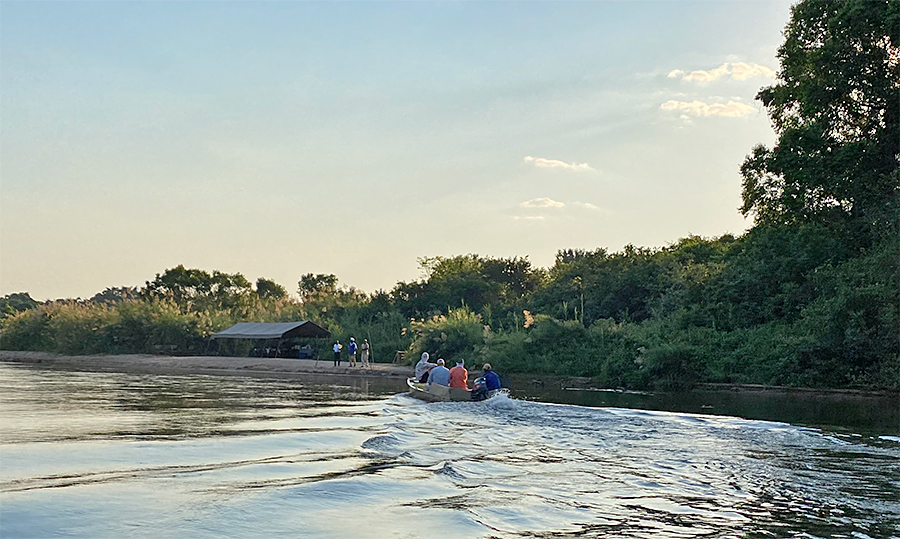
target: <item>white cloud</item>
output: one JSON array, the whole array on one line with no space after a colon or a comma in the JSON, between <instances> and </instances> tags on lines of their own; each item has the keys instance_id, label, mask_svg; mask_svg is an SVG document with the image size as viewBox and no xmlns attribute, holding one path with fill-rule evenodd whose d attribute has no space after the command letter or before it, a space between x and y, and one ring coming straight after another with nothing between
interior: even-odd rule
<instances>
[{"instance_id":1,"label":"white cloud","mask_svg":"<svg viewBox=\"0 0 900 539\"><path fill-rule=\"evenodd\" d=\"M599 207L593 204L584 202L572 202L570 205L574 207L590 210L594 211L599 210Z\"/></svg>"},{"instance_id":2,"label":"white cloud","mask_svg":"<svg viewBox=\"0 0 900 539\"><path fill-rule=\"evenodd\" d=\"M596 170L586 163L567 163L563 161L538 157L526 156L524 159L525 162L533 163L537 168L559 168L577 171L591 171Z\"/></svg>"},{"instance_id":3,"label":"white cloud","mask_svg":"<svg viewBox=\"0 0 900 539\"><path fill-rule=\"evenodd\" d=\"M667 74L668 78L680 78L685 81L706 84L724 78L730 77L735 80L745 80L755 77L761 77L772 78L776 75L775 71L765 66L758 64L750 64L742 62L729 63L725 62L720 66L710 70L699 70L688 72L678 69L673 70Z\"/></svg>"},{"instance_id":4,"label":"white cloud","mask_svg":"<svg viewBox=\"0 0 900 539\"><path fill-rule=\"evenodd\" d=\"M546 197L542 197L525 201L519 204L511 216L512 220L525 221L538 221L557 222L561 220L568 221L586 219L594 219L608 215L607 210L588 202L572 201L562 202Z\"/></svg>"},{"instance_id":5,"label":"white cloud","mask_svg":"<svg viewBox=\"0 0 900 539\"><path fill-rule=\"evenodd\" d=\"M776 74L775 71L765 66L757 64L748 64L739 62L732 64L732 77L736 80L745 80L749 78L757 77L774 78Z\"/></svg>"},{"instance_id":6,"label":"white cloud","mask_svg":"<svg viewBox=\"0 0 900 539\"><path fill-rule=\"evenodd\" d=\"M713 116L734 117L744 117L756 111L753 107L743 103L733 101L729 101L725 104L717 103L710 104L700 101L685 102L681 101L670 100L660 105L660 110L673 111L680 111L687 115L703 117Z\"/></svg>"},{"instance_id":7,"label":"white cloud","mask_svg":"<svg viewBox=\"0 0 900 539\"><path fill-rule=\"evenodd\" d=\"M561 208L565 206L565 203L553 200L554 199L543 197L533 199L520 203L519 206L523 208Z\"/></svg>"}]
</instances>

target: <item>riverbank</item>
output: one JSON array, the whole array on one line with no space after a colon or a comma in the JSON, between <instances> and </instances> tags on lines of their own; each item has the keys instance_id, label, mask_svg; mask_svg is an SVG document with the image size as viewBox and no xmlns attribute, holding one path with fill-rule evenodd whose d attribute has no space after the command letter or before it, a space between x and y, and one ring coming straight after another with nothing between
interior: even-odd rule
<instances>
[{"instance_id":1,"label":"riverbank","mask_svg":"<svg viewBox=\"0 0 900 539\"><path fill-rule=\"evenodd\" d=\"M47 352L15 351L0 351L0 361L12 363L35 364L55 368L85 371L118 372L174 375L181 374L201 374L289 378L310 374L380 378L387 377L406 378L411 374L411 367L393 364L372 363L369 368L350 367L348 361L342 361L340 366L335 367L331 359L312 360L304 359L208 356L174 356L137 354L115 355L63 355Z\"/></svg>"},{"instance_id":2,"label":"riverbank","mask_svg":"<svg viewBox=\"0 0 900 539\"><path fill-rule=\"evenodd\" d=\"M214 356L179 356L136 354L108 355L65 355L48 352L22 351L0 351L0 362L43 365L47 367L83 371L92 371L172 375L183 374L200 374L289 378L309 374L374 378L388 377L406 379L411 373L413 367L391 363L371 363L369 368L350 367L348 361L342 361L341 366L335 367L331 359L310 360L306 359ZM558 390L615 391L597 386L592 378L517 373L508 375L512 386L527 393L540 393L544 390ZM896 392L841 389L802 388L751 384L706 384L697 384L695 389L734 392L767 393L803 393L869 396L898 396Z\"/></svg>"},{"instance_id":3,"label":"riverbank","mask_svg":"<svg viewBox=\"0 0 900 539\"><path fill-rule=\"evenodd\" d=\"M782 422L837 431L900 435L900 394L851 390L828 390L728 384L703 384L690 391L670 392L649 392L602 388L591 378L527 374L503 374L504 384L511 388L516 399L594 407L630 408L705 415L720 415ZM403 392L412 367L381 363L372 364L370 369L352 368L345 362L334 368L332 360L305 360L276 358L140 355L63 355L45 352L0 351L0 363L25 365L51 370L169 376L202 375L291 380L336 384L365 385L368 391L375 387L388 393Z\"/></svg>"}]
</instances>

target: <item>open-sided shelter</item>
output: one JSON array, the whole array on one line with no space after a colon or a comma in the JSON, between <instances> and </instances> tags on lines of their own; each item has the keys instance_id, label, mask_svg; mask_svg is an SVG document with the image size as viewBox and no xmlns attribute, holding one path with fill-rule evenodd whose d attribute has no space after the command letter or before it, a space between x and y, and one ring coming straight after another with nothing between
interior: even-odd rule
<instances>
[{"instance_id":1,"label":"open-sided shelter","mask_svg":"<svg viewBox=\"0 0 900 539\"><path fill-rule=\"evenodd\" d=\"M210 343L214 340L228 339L271 340L277 340L276 350L280 349L281 342L286 339L301 338L327 338L331 336L330 332L309 321L298 321L294 322L266 323L238 323L229 328L214 334L210 338Z\"/></svg>"}]
</instances>

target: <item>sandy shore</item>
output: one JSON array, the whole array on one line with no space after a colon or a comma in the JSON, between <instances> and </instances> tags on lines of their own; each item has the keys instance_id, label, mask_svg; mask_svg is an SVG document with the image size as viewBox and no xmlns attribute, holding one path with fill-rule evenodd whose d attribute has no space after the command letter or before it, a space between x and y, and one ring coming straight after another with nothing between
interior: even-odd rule
<instances>
[{"instance_id":1,"label":"sandy shore","mask_svg":"<svg viewBox=\"0 0 900 539\"><path fill-rule=\"evenodd\" d=\"M227 375L262 377L300 378L306 375L340 376L403 380L412 374L412 367L373 362L368 370L358 366L352 369L347 361L342 361L341 367L334 367L331 358L317 361L304 359L196 356L185 357L141 354L72 356L45 352L17 351L0 351L0 362L31 364L67 370L159 374L164 375L192 374ZM749 384L708 384L698 384L697 389L704 390L779 394L783 393L875 397L887 396L900 397L897 392L848 389L795 388ZM585 389L594 389L594 381L590 378L524 374L514 374L509 377L512 387L531 388L535 391L552 388Z\"/></svg>"},{"instance_id":2,"label":"sandy shore","mask_svg":"<svg viewBox=\"0 0 900 539\"><path fill-rule=\"evenodd\" d=\"M204 374L279 377L300 377L305 374L314 374L377 378L386 377L407 378L413 370L408 366L374 363L367 369L360 367L350 367L348 361L342 361L341 367L334 367L331 359L314 360L300 359L200 356L183 357L141 354L68 356L46 352L0 351L0 362L38 364L50 367L74 370L158 374Z\"/></svg>"}]
</instances>

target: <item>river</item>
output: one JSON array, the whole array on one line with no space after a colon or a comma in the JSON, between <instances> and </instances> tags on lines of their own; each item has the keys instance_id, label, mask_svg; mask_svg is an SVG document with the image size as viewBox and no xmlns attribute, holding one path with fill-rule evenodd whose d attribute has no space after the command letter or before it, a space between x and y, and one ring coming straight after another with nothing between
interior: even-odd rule
<instances>
[{"instance_id":1,"label":"river","mask_svg":"<svg viewBox=\"0 0 900 539\"><path fill-rule=\"evenodd\" d=\"M570 401L589 400L589 406L500 397L483 403L424 403L403 395L398 380L315 378L295 380L207 376L170 376L52 370L0 363L0 535L3 539L63 537L90 538L467 538L574 537L637 538L746 537L900 538L900 429L875 421L856 429L845 422L836 428L720 415L734 407L696 401L662 410L659 397L569 391ZM653 403L641 409L613 399L640 399ZM681 410L694 405L702 412Z\"/></svg>"}]
</instances>

